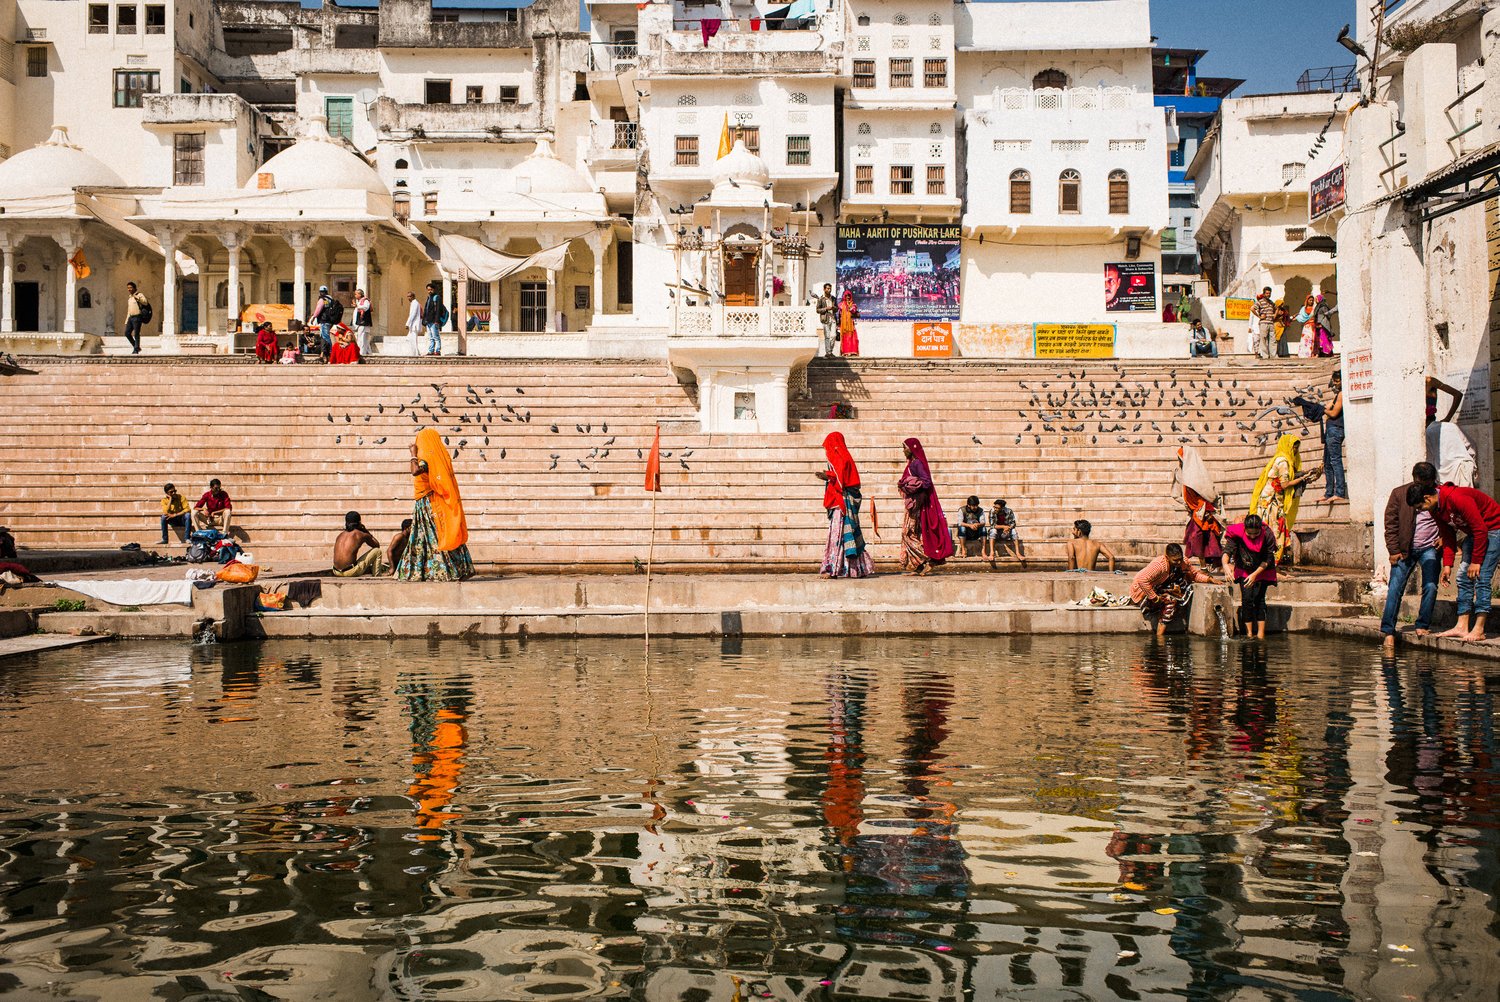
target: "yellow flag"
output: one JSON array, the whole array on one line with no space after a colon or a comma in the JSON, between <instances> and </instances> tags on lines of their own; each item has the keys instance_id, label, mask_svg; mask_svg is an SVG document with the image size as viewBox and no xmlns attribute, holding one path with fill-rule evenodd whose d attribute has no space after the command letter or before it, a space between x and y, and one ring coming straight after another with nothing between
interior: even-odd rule
<instances>
[{"instance_id":1,"label":"yellow flag","mask_svg":"<svg viewBox=\"0 0 1500 1002\"><path fill-rule=\"evenodd\" d=\"M84 255L82 248L79 248L69 260L69 263L72 268L75 279L80 280L88 278L91 274L91 270Z\"/></svg>"},{"instance_id":2,"label":"yellow flag","mask_svg":"<svg viewBox=\"0 0 1500 1002\"><path fill-rule=\"evenodd\" d=\"M722 158L728 155L732 148L727 112L724 117L717 158Z\"/></svg>"}]
</instances>

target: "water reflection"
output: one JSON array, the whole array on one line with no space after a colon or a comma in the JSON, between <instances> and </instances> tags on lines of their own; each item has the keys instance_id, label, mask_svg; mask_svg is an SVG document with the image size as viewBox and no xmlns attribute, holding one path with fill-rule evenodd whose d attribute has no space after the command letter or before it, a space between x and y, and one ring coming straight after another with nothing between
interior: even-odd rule
<instances>
[{"instance_id":1,"label":"water reflection","mask_svg":"<svg viewBox=\"0 0 1500 1002\"><path fill-rule=\"evenodd\" d=\"M1493 678L1462 663L1381 658L1308 637L1257 645L1129 638L852 640L666 644L647 665L620 643L353 643L87 648L0 667L0 991L71 997L414 999L629 998L656 1000L828 999L1495 998L1497 815Z\"/></svg>"}]
</instances>

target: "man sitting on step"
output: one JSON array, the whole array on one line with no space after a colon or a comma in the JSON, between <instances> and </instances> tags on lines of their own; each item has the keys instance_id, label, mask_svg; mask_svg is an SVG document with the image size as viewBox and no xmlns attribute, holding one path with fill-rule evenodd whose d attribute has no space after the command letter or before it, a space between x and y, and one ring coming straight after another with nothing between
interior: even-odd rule
<instances>
[{"instance_id":1,"label":"man sitting on step","mask_svg":"<svg viewBox=\"0 0 1500 1002\"><path fill-rule=\"evenodd\" d=\"M1107 545L1091 538L1092 525L1087 519L1077 519L1073 525L1073 537L1066 543L1066 549L1069 571L1096 571L1100 556L1106 557L1109 572L1114 574L1116 557Z\"/></svg>"},{"instance_id":2,"label":"man sitting on step","mask_svg":"<svg viewBox=\"0 0 1500 1002\"><path fill-rule=\"evenodd\" d=\"M216 478L209 481L209 489L201 497L194 507L193 520L196 528L202 530L215 529L228 537L232 515L232 502L229 495L222 488L220 480Z\"/></svg>"},{"instance_id":3,"label":"man sitting on step","mask_svg":"<svg viewBox=\"0 0 1500 1002\"><path fill-rule=\"evenodd\" d=\"M378 576L384 571L380 544L363 525L361 515L356 511L346 512L344 531L335 539L333 559L333 573L339 577ZM361 555L359 550L367 544L370 548Z\"/></svg>"}]
</instances>

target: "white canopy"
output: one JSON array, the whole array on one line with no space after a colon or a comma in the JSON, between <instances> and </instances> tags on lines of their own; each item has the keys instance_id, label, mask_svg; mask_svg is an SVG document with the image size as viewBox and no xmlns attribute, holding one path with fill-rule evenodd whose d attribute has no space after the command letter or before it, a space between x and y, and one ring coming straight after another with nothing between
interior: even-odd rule
<instances>
[{"instance_id":1,"label":"white canopy","mask_svg":"<svg viewBox=\"0 0 1500 1002\"><path fill-rule=\"evenodd\" d=\"M562 269L569 245L568 240L525 257L504 254L492 250L479 241L460 235L441 235L438 242L441 262L445 270L451 273L464 269L469 279L484 282L494 282L533 267L554 270Z\"/></svg>"}]
</instances>

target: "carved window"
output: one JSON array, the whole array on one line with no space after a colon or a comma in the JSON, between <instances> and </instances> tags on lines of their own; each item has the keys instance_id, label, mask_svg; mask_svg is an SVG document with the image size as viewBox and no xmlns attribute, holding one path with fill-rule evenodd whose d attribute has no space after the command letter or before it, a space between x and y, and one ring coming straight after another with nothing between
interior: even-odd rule
<instances>
[{"instance_id":1,"label":"carved window","mask_svg":"<svg viewBox=\"0 0 1500 1002\"><path fill-rule=\"evenodd\" d=\"M787 166L809 166L811 162L811 143L810 136L787 136Z\"/></svg>"},{"instance_id":2,"label":"carved window","mask_svg":"<svg viewBox=\"0 0 1500 1002\"><path fill-rule=\"evenodd\" d=\"M926 194L931 195L942 195L946 194L945 169L944 165L935 164L926 166Z\"/></svg>"},{"instance_id":3,"label":"carved window","mask_svg":"<svg viewBox=\"0 0 1500 1002\"><path fill-rule=\"evenodd\" d=\"M852 87L857 88L872 88L876 86L875 75L875 61L871 59L854 59L853 64L853 70Z\"/></svg>"},{"instance_id":4,"label":"carved window","mask_svg":"<svg viewBox=\"0 0 1500 1002\"><path fill-rule=\"evenodd\" d=\"M678 106L682 107L697 106L697 99L696 95L690 94L679 95L676 102Z\"/></svg>"},{"instance_id":5,"label":"carved window","mask_svg":"<svg viewBox=\"0 0 1500 1002\"><path fill-rule=\"evenodd\" d=\"M200 186L204 184L204 159L205 132L174 134L174 185L195 185Z\"/></svg>"},{"instance_id":6,"label":"carved window","mask_svg":"<svg viewBox=\"0 0 1500 1002\"><path fill-rule=\"evenodd\" d=\"M890 169L890 194L895 195L913 195L914 179L914 168L910 165L892 165Z\"/></svg>"},{"instance_id":7,"label":"carved window","mask_svg":"<svg viewBox=\"0 0 1500 1002\"><path fill-rule=\"evenodd\" d=\"M809 102L807 94L802 92L794 92L789 95L789 103L793 105L799 105L806 106Z\"/></svg>"},{"instance_id":8,"label":"carved window","mask_svg":"<svg viewBox=\"0 0 1500 1002\"><path fill-rule=\"evenodd\" d=\"M1109 212L1113 214L1129 214L1129 180L1127 172L1123 170L1115 170L1108 175L1108 190Z\"/></svg>"},{"instance_id":9,"label":"carved window","mask_svg":"<svg viewBox=\"0 0 1500 1002\"><path fill-rule=\"evenodd\" d=\"M1012 214L1031 214L1032 192L1031 176L1027 170L1016 170L1011 173L1009 180L1009 209Z\"/></svg>"},{"instance_id":10,"label":"carved window","mask_svg":"<svg viewBox=\"0 0 1500 1002\"><path fill-rule=\"evenodd\" d=\"M1081 213L1081 176L1078 171L1069 168L1061 173L1059 179L1059 212L1065 214L1076 214Z\"/></svg>"},{"instance_id":11,"label":"carved window","mask_svg":"<svg viewBox=\"0 0 1500 1002\"><path fill-rule=\"evenodd\" d=\"M858 124L857 131L858 135L870 135L872 131L871 126L868 122L862 122Z\"/></svg>"},{"instance_id":12,"label":"carved window","mask_svg":"<svg viewBox=\"0 0 1500 1002\"><path fill-rule=\"evenodd\" d=\"M675 150L675 166L699 166L699 138L695 136L677 136Z\"/></svg>"},{"instance_id":13,"label":"carved window","mask_svg":"<svg viewBox=\"0 0 1500 1002\"><path fill-rule=\"evenodd\" d=\"M854 194L873 194L873 165L867 164L857 164L855 167L854 188Z\"/></svg>"},{"instance_id":14,"label":"carved window","mask_svg":"<svg viewBox=\"0 0 1500 1002\"><path fill-rule=\"evenodd\" d=\"M928 24L931 26L941 26L942 22L942 18L940 14L936 12L931 12L928 17Z\"/></svg>"},{"instance_id":15,"label":"carved window","mask_svg":"<svg viewBox=\"0 0 1500 1002\"><path fill-rule=\"evenodd\" d=\"M1032 89L1066 89L1069 84L1069 78L1066 73L1055 68L1050 68L1039 73L1033 78Z\"/></svg>"},{"instance_id":16,"label":"carved window","mask_svg":"<svg viewBox=\"0 0 1500 1002\"><path fill-rule=\"evenodd\" d=\"M924 60L924 86L930 88L946 88L948 79L948 64L946 58L929 58Z\"/></svg>"},{"instance_id":17,"label":"carved window","mask_svg":"<svg viewBox=\"0 0 1500 1002\"><path fill-rule=\"evenodd\" d=\"M889 85L891 89L908 88L913 87L913 60L909 58L892 58L889 62Z\"/></svg>"},{"instance_id":18,"label":"carved window","mask_svg":"<svg viewBox=\"0 0 1500 1002\"><path fill-rule=\"evenodd\" d=\"M893 18L893 24L900 26L906 26L909 22L908 16L904 13L896 13Z\"/></svg>"}]
</instances>

